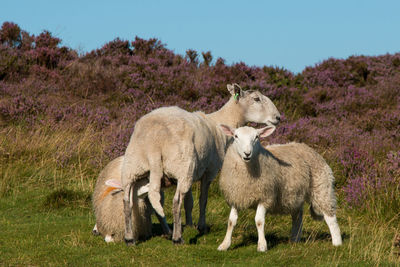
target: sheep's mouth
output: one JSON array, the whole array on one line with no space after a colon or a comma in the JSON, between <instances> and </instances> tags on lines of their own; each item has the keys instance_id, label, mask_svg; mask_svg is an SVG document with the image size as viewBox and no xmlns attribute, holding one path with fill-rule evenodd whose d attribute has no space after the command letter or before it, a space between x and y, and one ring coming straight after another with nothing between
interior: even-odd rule
<instances>
[{"instance_id":1,"label":"sheep's mouth","mask_svg":"<svg viewBox=\"0 0 400 267\"><path fill-rule=\"evenodd\" d=\"M276 126L280 123L280 120L276 120L274 121L268 120L267 123L264 124L263 127L269 126L273 126L271 125Z\"/></svg>"},{"instance_id":2,"label":"sheep's mouth","mask_svg":"<svg viewBox=\"0 0 400 267\"><path fill-rule=\"evenodd\" d=\"M248 123L248 126L258 129L264 128L268 126L277 126L279 123L279 121L277 121L273 122L269 120L265 123Z\"/></svg>"},{"instance_id":3,"label":"sheep's mouth","mask_svg":"<svg viewBox=\"0 0 400 267\"><path fill-rule=\"evenodd\" d=\"M276 120L278 121L273 122L271 121L268 122L274 126L277 126L278 125L280 121Z\"/></svg>"},{"instance_id":4,"label":"sheep's mouth","mask_svg":"<svg viewBox=\"0 0 400 267\"><path fill-rule=\"evenodd\" d=\"M251 158L252 157L243 157L243 159L245 162L249 162Z\"/></svg>"}]
</instances>

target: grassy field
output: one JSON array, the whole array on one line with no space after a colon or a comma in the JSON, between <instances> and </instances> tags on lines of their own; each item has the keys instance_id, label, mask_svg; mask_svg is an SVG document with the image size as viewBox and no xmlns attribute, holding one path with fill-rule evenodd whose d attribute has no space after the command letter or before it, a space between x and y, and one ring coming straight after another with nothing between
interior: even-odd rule
<instances>
[{"instance_id":1,"label":"grassy field","mask_svg":"<svg viewBox=\"0 0 400 267\"><path fill-rule=\"evenodd\" d=\"M379 219L375 213L360 213L345 207L339 191L339 202L338 217L344 242L343 246L336 248L332 246L328 228L324 222L312 221L306 206L302 242L295 244L288 241L291 224L290 216L267 216L265 229L268 247L267 253L257 253L257 232L254 223L255 211L242 211L234 235L232 247L226 252L217 252L217 247L224 238L229 209L218 189L218 182L214 181L210 189L209 203L207 211L207 222L210 227L210 233L200 236L194 227L184 228L185 245L173 245L171 241L160 236L161 229L154 216L154 237L133 247L127 247L124 243L106 244L101 237L93 236L91 230L94 224L94 218L91 206L91 194L96 177L100 170L94 166L106 165L101 152L102 142L90 142L98 134L89 127L79 132L35 130L28 130L23 127L14 126L5 128L0 133L1 147L0 180L0 227L1 231L0 246L0 266L18 266L22 265L39 266L116 266L129 264L140 265L226 265L314 266L400 266L400 249L394 245L396 235L400 235L398 214L391 217ZM166 193L166 207L168 222L172 224L171 207L174 188L170 188ZM197 183L194 188L195 207L193 213L195 222L198 217L198 205L199 187ZM58 156L71 153L67 162L61 168Z\"/></svg>"}]
</instances>

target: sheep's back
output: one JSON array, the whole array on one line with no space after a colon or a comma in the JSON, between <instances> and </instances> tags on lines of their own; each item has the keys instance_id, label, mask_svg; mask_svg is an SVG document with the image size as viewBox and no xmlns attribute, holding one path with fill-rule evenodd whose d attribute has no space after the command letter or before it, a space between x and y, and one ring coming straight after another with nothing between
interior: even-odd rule
<instances>
[{"instance_id":1,"label":"sheep's back","mask_svg":"<svg viewBox=\"0 0 400 267\"><path fill-rule=\"evenodd\" d=\"M127 150L128 154L145 161L144 163L144 169L149 168L148 158L154 155L160 155L165 173L169 176L179 178L187 173L188 166L194 163L195 171L201 174L211 161L212 155L216 153L215 144L212 132L210 125L206 118L199 113L191 113L177 107L164 107L153 111L141 118L136 124L132 138Z\"/></svg>"},{"instance_id":2,"label":"sheep's back","mask_svg":"<svg viewBox=\"0 0 400 267\"><path fill-rule=\"evenodd\" d=\"M280 175L276 175L276 187L279 188L280 196L278 194L277 203L277 210L282 209L286 210L289 212L293 209L295 209L305 201L309 202L312 194L313 184L318 183L318 184L322 183L327 184L327 180L331 177L325 174L326 168L329 168L324 159L314 150L308 146L302 143L297 143L293 142L287 144L266 146L267 152L279 166Z\"/></svg>"}]
</instances>

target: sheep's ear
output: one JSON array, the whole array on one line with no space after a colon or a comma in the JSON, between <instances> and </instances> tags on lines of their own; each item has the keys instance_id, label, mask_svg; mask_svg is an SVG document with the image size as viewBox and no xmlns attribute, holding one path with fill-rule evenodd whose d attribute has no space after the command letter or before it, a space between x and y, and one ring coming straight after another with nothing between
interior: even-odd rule
<instances>
[{"instance_id":1,"label":"sheep's ear","mask_svg":"<svg viewBox=\"0 0 400 267\"><path fill-rule=\"evenodd\" d=\"M276 127L274 126L268 126L257 130L258 134L260 138L264 138L270 135L275 131Z\"/></svg>"},{"instance_id":2,"label":"sheep's ear","mask_svg":"<svg viewBox=\"0 0 400 267\"><path fill-rule=\"evenodd\" d=\"M234 98L236 101L237 103L239 100L239 98L244 96L244 92L238 84L234 83L235 84L229 84L228 83L227 88L230 93Z\"/></svg>"},{"instance_id":3,"label":"sheep's ear","mask_svg":"<svg viewBox=\"0 0 400 267\"><path fill-rule=\"evenodd\" d=\"M122 185L121 182L115 179L110 179L106 181L105 180L105 185L109 186L110 187L114 187L120 189L122 189Z\"/></svg>"},{"instance_id":4,"label":"sheep's ear","mask_svg":"<svg viewBox=\"0 0 400 267\"><path fill-rule=\"evenodd\" d=\"M223 131L225 135L229 136L233 136L234 134L235 129L232 128L226 125L222 124L221 123L220 128Z\"/></svg>"}]
</instances>

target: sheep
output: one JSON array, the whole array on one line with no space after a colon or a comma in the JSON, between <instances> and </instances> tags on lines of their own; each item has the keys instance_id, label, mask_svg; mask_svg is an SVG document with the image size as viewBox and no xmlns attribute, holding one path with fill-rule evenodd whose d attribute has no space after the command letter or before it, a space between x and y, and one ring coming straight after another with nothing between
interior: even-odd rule
<instances>
[{"instance_id":1,"label":"sheep","mask_svg":"<svg viewBox=\"0 0 400 267\"><path fill-rule=\"evenodd\" d=\"M161 180L164 175L177 181L177 188L173 200L173 228L172 241L176 244L183 244L181 224L181 204L184 199L186 213L190 218L193 204L191 189L192 184L196 181L201 181L201 190L199 203L200 213L198 224L198 230L203 233L206 229L205 215L209 185L221 168L226 149L227 139L219 128L219 124L224 123L234 127L242 126L248 122L264 123L269 125L278 123L280 119L280 114L271 100L258 91L244 91L236 84L226 86L231 95L228 102L219 110L208 115L201 112L195 112L191 113L177 107L163 107L155 110L145 115L137 121L129 143L126 150L122 170L122 183L124 190L125 234L125 241L127 245L135 245L131 227L131 215L132 209L137 209L137 204L131 202L133 192L132 188L136 187L135 183L144 177L149 176L149 199L152 206L159 215L164 218L165 214L160 203L160 190Z\"/></svg>"},{"instance_id":2,"label":"sheep","mask_svg":"<svg viewBox=\"0 0 400 267\"><path fill-rule=\"evenodd\" d=\"M93 196L93 205L96 219L96 223L92 232L96 235L100 234L105 237L106 242L122 241L125 229L123 207L123 197L121 181L121 170L123 159L123 155L108 163L104 169L100 173L95 186ZM152 227L151 215L153 210L149 201L145 194L148 192L148 180L144 179L137 184L138 192L138 212L133 213L133 224L135 231L134 235L138 238L147 239L152 235L151 227ZM171 232L166 221L159 217L164 234L170 234Z\"/></svg>"},{"instance_id":3,"label":"sheep","mask_svg":"<svg viewBox=\"0 0 400 267\"><path fill-rule=\"evenodd\" d=\"M264 233L265 213L276 214L291 214L292 220L291 241L298 242L301 236L302 226L303 205L305 201L311 204L310 208L312 217L319 220L324 218L329 228L334 246L340 246L342 242L340 231L336 216L336 201L334 189L334 177L331 169L322 157L315 150L304 144L294 142L282 145L270 145L265 148L261 146L259 139L266 137L276 129L273 125L258 130L247 126L236 129L226 125L219 126L227 136L234 137L226 153L220 176L219 185L227 202L231 207L226 235L218 250L223 251L230 248L233 228L236 224L238 216L237 210L252 208L256 208L255 222L258 232L258 251L266 251L267 245Z\"/></svg>"}]
</instances>

